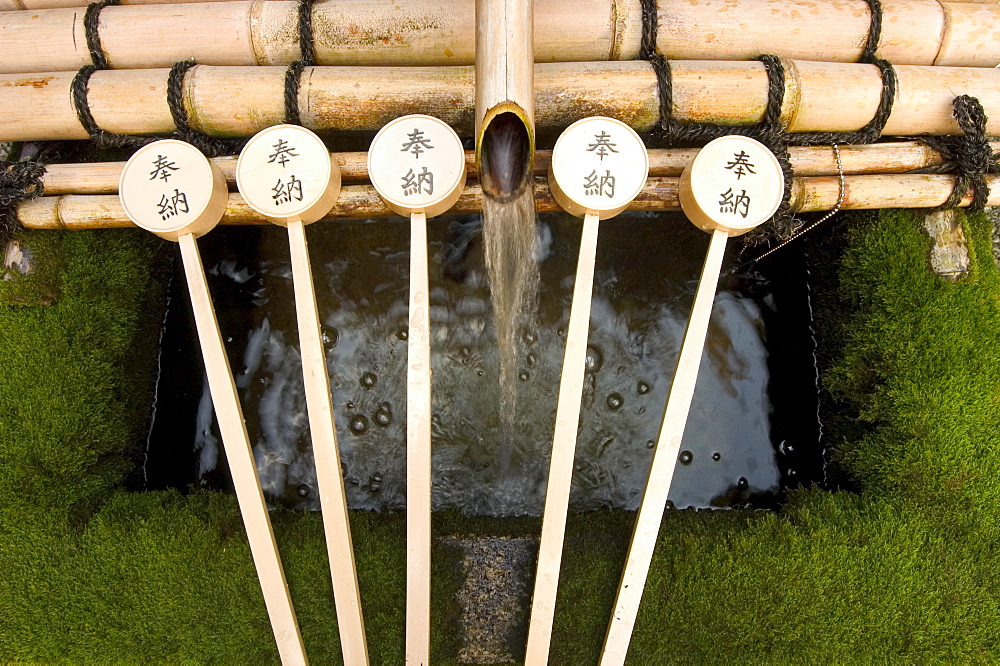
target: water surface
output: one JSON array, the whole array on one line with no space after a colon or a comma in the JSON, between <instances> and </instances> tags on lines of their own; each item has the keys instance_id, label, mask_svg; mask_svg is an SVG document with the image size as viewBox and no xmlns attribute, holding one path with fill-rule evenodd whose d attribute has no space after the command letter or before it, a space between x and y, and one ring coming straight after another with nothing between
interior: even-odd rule
<instances>
[{"instance_id":1,"label":"water surface","mask_svg":"<svg viewBox=\"0 0 1000 666\"><path fill-rule=\"evenodd\" d=\"M499 386L500 360L478 216L450 216L430 220L434 509L454 507L475 515L538 515L542 507L581 222L564 214L539 216L540 287L534 324L517 330L521 340L515 355L517 411L507 409ZM583 406L571 498L573 510L638 507L676 358L709 237L675 214L625 214L601 224ZM799 290L777 289L771 278L752 273L725 279L714 306L709 338L669 499L676 506L772 505L785 483L814 480L798 472L800 456L819 456L808 310ZM308 228L348 499L353 509L405 508L405 408L408 222L400 219L318 223ZM318 508L301 374L286 233L282 228L219 229L200 241L265 491L273 502L300 508ZM225 463L192 330L183 280L178 278L164 336L159 395L147 469L150 487L227 484Z\"/></svg>"}]
</instances>

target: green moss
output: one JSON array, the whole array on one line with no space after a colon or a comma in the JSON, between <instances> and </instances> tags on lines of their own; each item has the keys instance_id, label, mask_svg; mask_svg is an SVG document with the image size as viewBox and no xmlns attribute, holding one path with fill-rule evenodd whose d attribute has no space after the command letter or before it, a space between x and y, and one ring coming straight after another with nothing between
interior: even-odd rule
<instances>
[{"instance_id":1,"label":"green moss","mask_svg":"<svg viewBox=\"0 0 1000 666\"><path fill-rule=\"evenodd\" d=\"M948 284L926 270L927 242L917 228L917 218L904 212L885 213L856 226L843 261L841 324L845 343L840 358L828 374L828 388L869 427L868 435L841 444L836 456L864 485L867 492L880 496L897 496L921 506L929 502L962 507L964 511L992 514L1000 503L1000 395L1000 282L992 258L990 222L982 215L966 219L972 263L971 277L960 284Z\"/></svg>"},{"instance_id":2,"label":"green moss","mask_svg":"<svg viewBox=\"0 0 1000 666\"><path fill-rule=\"evenodd\" d=\"M0 304L9 305L49 305L58 298L63 269L63 236L58 233L21 232L15 235L15 239L23 244L31 254L33 271L26 275L12 269L0 268Z\"/></svg>"},{"instance_id":3,"label":"green moss","mask_svg":"<svg viewBox=\"0 0 1000 666\"><path fill-rule=\"evenodd\" d=\"M0 504L28 503L40 507L63 509L92 502L101 494L119 485L132 468L131 455L139 442L144 416L138 416L138 409L145 411L151 386L148 374L123 373L137 356L149 367L149 347L142 331L147 303L156 296L153 255L160 242L135 231L65 233L51 236L49 253L60 252L62 295L54 305L43 307L0 307L0 461Z\"/></svg>"}]
</instances>

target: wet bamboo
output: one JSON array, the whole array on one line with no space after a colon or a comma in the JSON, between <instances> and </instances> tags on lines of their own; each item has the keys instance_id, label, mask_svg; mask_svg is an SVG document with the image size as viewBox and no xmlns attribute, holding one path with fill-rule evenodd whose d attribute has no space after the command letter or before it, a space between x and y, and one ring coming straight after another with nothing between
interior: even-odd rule
<instances>
[{"instance_id":1,"label":"wet bamboo","mask_svg":"<svg viewBox=\"0 0 1000 666\"><path fill-rule=\"evenodd\" d=\"M414 68L318 67L305 70L299 99L304 125L321 132L377 129L399 116L418 111L439 117L465 136L474 134L474 73L472 67ZM621 120L641 132L652 129L659 118L655 75L647 62L553 63L535 65L535 122L539 128L558 130L583 117L600 113ZM881 72L873 65L785 60L786 88L781 119L790 132L858 130L873 118L882 90ZM284 120L283 86L285 67L196 67L190 70L184 82L183 99L192 127L211 135L247 136ZM977 95L990 118L986 133L1000 136L1000 68L900 66L896 67L899 80L895 102L885 128L885 135L957 134L960 130L952 115L952 100L959 94ZM760 121L767 104L767 75L760 62L674 61L673 68L674 119L742 125ZM88 139L71 102L70 88L73 72L31 75L19 74L0 75L0 141ZM98 125L107 131L136 134L169 134L175 129L166 101L167 70L100 70L90 78L90 107Z\"/></svg>"},{"instance_id":2,"label":"wet bamboo","mask_svg":"<svg viewBox=\"0 0 1000 666\"><path fill-rule=\"evenodd\" d=\"M846 176L843 209L930 208L944 204L951 191L955 177L947 175L880 174ZM17 209L18 220L25 228L77 230L133 227L115 195L63 195L42 197L21 203ZM838 176L794 178L791 196L791 209L797 212L818 212L832 209L837 203L839 192ZM353 219L395 216L370 185L350 185L344 187L338 200L326 219ZM641 193L629 206L629 210L650 211L679 209L676 177L650 177ZM269 223L246 205L238 194L231 193L221 225L260 225ZM483 194L477 183L467 186L451 213L472 213L482 210ZM561 210L552 197L544 178L535 178L535 208L541 213ZM987 205L1000 205L1000 174L990 174L986 178L991 190ZM962 207L971 204L971 194L962 199Z\"/></svg>"},{"instance_id":3,"label":"wet bamboo","mask_svg":"<svg viewBox=\"0 0 1000 666\"><path fill-rule=\"evenodd\" d=\"M169 3L106 7L101 13L99 30L104 50L113 68L163 68L188 57L210 65L285 65L298 58L297 3L290 0L245 0L226 2ZM712 0L659 0L658 49L670 59L748 59L763 53L808 60L857 62L870 29L870 10L865 0L849 0L834 3L811 0L730 0L722 7ZM475 53L475 1L471 0L443 3L433 0L400 0L386 5L365 0L318 2L313 9L314 44L319 65L473 65ZM882 0L883 22L877 54L897 64L994 67L1000 60L1000 8L994 3L957 3L934 0ZM535 62L630 60L639 57L642 26L639 0L539 0L534 17ZM18 56L0 63L0 72L71 71L91 62L79 7L44 9L35 7L30 10L0 12L0 49ZM78 0L0 0L8 6L20 2L86 4Z\"/></svg>"},{"instance_id":4,"label":"wet bamboo","mask_svg":"<svg viewBox=\"0 0 1000 666\"><path fill-rule=\"evenodd\" d=\"M839 146L844 173L849 175L904 172L943 165L943 159L936 150L919 141ZM118 182L124 162L49 164L41 181L46 195L81 194L112 194L118 192ZM790 147L790 163L794 173L799 176L833 175L837 173L835 154L829 146ZM650 165L649 176L678 176L686 165L695 157L699 149L652 149L648 151ZM344 183L355 184L368 182L367 165L367 153L362 152L335 153ZM237 157L217 157L211 160L223 173L231 189L235 190L235 169ZM552 151L536 151L534 174L540 176L546 174ZM474 152L466 151L466 168L474 173ZM1000 153L1000 142L990 142L993 153Z\"/></svg>"}]
</instances>

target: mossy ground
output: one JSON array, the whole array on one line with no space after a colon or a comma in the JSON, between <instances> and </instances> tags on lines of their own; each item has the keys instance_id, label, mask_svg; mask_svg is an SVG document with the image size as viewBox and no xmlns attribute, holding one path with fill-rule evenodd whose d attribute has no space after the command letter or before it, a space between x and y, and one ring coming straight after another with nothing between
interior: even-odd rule
<instances>
[{"instance_id":1,"label":"mossy ground","mask_svg":"<svg viewBox=\"0 0 1000 666\"><path fill-rule=\"evenodd\" d=\"M983 215L966 220L974 270L965 282L948 285L926 268L928 243L915 217L902 211L846 217L837 257L826 256L819 310L827 397L827 444L859 491L797 490L779 512L668 512L629 655L633 663L963 662L996 660L1000 654L1000 574L997 567L1000 490L1000 283L989 245L992 229ZM0 308L0 661L271 663L277 658L235 502L229 495L131 492L124 489L143 441L151 377L140 369L151 354L148 317L155 314L156 264L170 249L133 231L52 235L49 239L60 259L62 297L51 308ZM571 516L552 649L552 663L595 664L634 518L624 512ZM403 662L404 516L354 512L351 519L373 664ZM278 511L272 516L306 645L313 663L337 663L338 642L320 517ZM455 552L438 545L434 566L434 662L448 663L456 649ZM434 522L438 533L538 533L538 520L476 520L443 513Z\"/></svg>"}]
</instances>

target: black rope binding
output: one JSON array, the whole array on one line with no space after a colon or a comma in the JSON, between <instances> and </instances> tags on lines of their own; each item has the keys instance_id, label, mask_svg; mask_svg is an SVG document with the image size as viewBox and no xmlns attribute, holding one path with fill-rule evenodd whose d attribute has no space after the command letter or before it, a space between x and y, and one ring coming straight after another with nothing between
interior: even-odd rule
<instances>
[{"instance_id":1,"label":"black rope binding","mask_svg":"<svg viewBox=\"0 0 1000 666\"><path fill-rule=\"evenodd\" d=\"M120 4L120 0L102 0L88 6L84 18L85 35L93 64L82 67L77 73L71 85L72 98L78 119L98 148L138 148L158 139L153 137L112 133L99 128L89 107L88 95L90 79L94 72L109 69L109 62L102 46L98 28L101 9L107 6ZM175 136L193 145L210 157L238 152L245 142L216 139L191 128L188 123L188 115L183 103L183 82L185 73L196 64L193 60L177 62L169 72L167 84L167 102L175 127Z\"/></svg>"},{"instance_id":2,"label":"black rope binding","mask_svg":"<svg viewBox=\"0 0 1000 666\"><path fill-rule=\"evenodd\" d=\"M763 243L770 234L785 239L794 234L800 225L792 216L790 210L790 200L793 178L787 147L787 134L782 128L780 119L784 93L784 71L779 58L772 55L764 55L757 58L764 65L768 78L768 100L762 120L751 126L730 126L702 123L684 123L672 119L672 81L669 61L661 55L654 53L649 59L657 79L658 100L660 117L653 135L667 145L700 146L716 138L728 135L741 135L754 138L766 145L776 157L782 169L784 188L781 203L771 221L770 230L766 231L759 227L745 235L744 240L749 244Z\"/></svg>"},{"instance_id":3,"label":"black rope binding","mask_svg":"<svg viewBox=\"0 0 1000 666\"><path fill-rule=\"evenodd\" d=\"M882 87L879 104L871 121L857 131L849 132L821 132L791 133L787 134L787 141L789 145L827 145L835 143L842 144L866 144L878 141L890 116L897 89L897 75L892 65L887 60L875 58L872 64L879 68L882 81Z\"/></svg>"},{"instance_id":4,"label":"black rope binding","mask_svg":"<svg viewBox=\"0 0 1000 666\"><path fill-rule=\"evenodd\" d=\"M782 169L785 186L781 203L770 224L758 227L743 237L747 244L767 243L774 236L780 241L790 239L803 224L790 213L790 198L793 178L787 146L871 143L879 139L890 115L897 88L897 75L891 64L875 56L882 30L882 11L880 0L867 0L872 13L868 36L860 60L878 67L883 82L879 103L872 120L859 130L852 132L833 132L787 133L781 125L781 113L785 89L785 72L780 58L773 55L764 55L754 58L763 64L768 76L767 105L760 121L750 126L734 126L681 122L674 119L671 68L669 61L655 50L658 31L658 17L655 0L641 0L642 34L640 57L649 61L657 80L659 118L651 136L663 145L697 147L719 137L736 134L754 138L765 144L777 158Z\"/></svg>"},{"instance_id":5,"label":"black rope binding","mask_svg":"<svg viewBox=\"0 0 1000 666\"><path fill-rule=\"evenodd\" d=\"M874 64L876 59L876 51L880 40L882 28L883 13L880 0L866 0L870 10L870 23L869 30L866 42L859 60L862 63Z\"/></svg>"},{"instance_id":6,"label":"black rope binding","mask_svg":"<svg viewBox=\"0 0 1000 666\"><path fill-rule=\"evenodd\" d=\"M0 243L6 244L13 233L23 228L17 216L17 207L20 202L40 196L43 192L42 178L45 172L45 166L39 162L31 161L21 162L0 162Z\"/></svg>"},{"instance_id":7,"label":"black rope binding","mask_svg":"<svg viewBox=\"0 0 1000 666\"><path fill-rule=\"evenodd\" d=\"M931 211L938 211L957 207L971 188L973 198L968 210L979 211L985 207L989 194L989 187L985 178L987 173L1000 171L1000 161L992 152L986 132L987 116L978 98L963 94L953 99L953 114L962 132L961 137L922 137L921 141L940 152L944 158L944 165L920 170L925 173L955 172L955 184L946 202Z\"/></svg>"},{"instance_id":8,"label":"black rope binding","mask_svg":"<svg viewBox=\"0 0 1000 666\"><path fill-rule=\"evenodd\" d=\"M169 72L167 86L167 101L170 112L175 125L175 136L179 139L192 144L208 157L238 153L247 142L241 140L228 140L211 137L190 127L188 115L183 100L183 87L184 77L188 70L197 65L193 59L175 63Z\"/></svg>"},{"instance_id":9,"label":"black rope binding","mask_svg":"<svg viewBox=\"0 0 1000 666\"><path fill-rule=\"evenodd\" d=\"M300 58L289 65L285 75L284 95L285 113L286 122L290 124L302 125L298 101L300 87L301 75L305 67L311 67L315 65L315 48L313 38L312 11L315 0L299 0L298 7L298 25L300 52Z\"/></svg>"},{"instance_id":10,"label":"black rope binding","mask_svg":"<svg viewBox=\"0 0 1000 666\"><path fill-rule=\"evenodd\" d=\"M88 101L89 81L93 73L99 69L96 65L86 65L79 70L75 76L71 85L72 98L78 119L98 148L137 148L152 142L156 138L108 132L98 127L90 110Z\"/></svg>"},{"instance_id":11,"label":"black rope binding","mask_svg":"<svg viewBox=\"0 0 1000 666\"><path fill-rule=\"evenodd\" d=\"M109 63L106 54L103 49L99 33L99 19L101 11L107 6L115 6L120 5L120 0L102 0L98 2L89 4L85 12L84 21L85 36L93 64L98 69L109 69Z\"/></svg>"},{"instance_id":12,"label":"black rope binding","mask_svg":"<svg viewBox=\"0 0 1000 666\"><path fill-rule=\"evenodd\" d=\"M89 107L88 96L90 79L94 72L110 68L108 58L103 49L98 29L100 14L104 7L120 4L120 0L103 0L88 5L84 18L84 25L86 40L93 64L81 67L72 81L71 92L76 114L80 122L98 148L137 148L154 140L153 138L113 133L101 129L97 126Z\"/></svg>"},{"instance_id":13,"label":"black rope binding","mask_svg":"<svg viewBox=\"0 0 1000 666\"><path fill-rule=\"evenodd\" d=\"M639 58L645 60L651 60L656 53L656 42L658 35L658 21L657 0L640 0L641 11L642 29L641 44Z\"/></svg>"}]
</instances>

